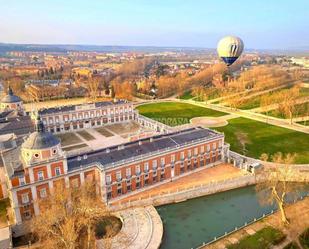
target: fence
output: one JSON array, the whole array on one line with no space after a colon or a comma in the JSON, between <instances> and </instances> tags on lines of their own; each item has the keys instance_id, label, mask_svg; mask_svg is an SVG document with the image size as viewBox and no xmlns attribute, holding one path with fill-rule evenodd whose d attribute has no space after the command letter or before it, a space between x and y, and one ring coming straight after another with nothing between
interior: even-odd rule
<instances>
[{"instance_id":1,"label":"fence","mask_svg":"<svg viewBox=\"0 0 309 249\"><path fill-rule=\"evenodd\" d=\"M130 201L130 200L124 203L116 204L109 204L111 209L115 211L118 210L134 207L151 205L158 206L171 203L180 202L185 200L216 193L237 188L255 184L256 183L256 179L254 175L247 175L219 181L214 181L207 184L202 184L183 189L178 189L175 191L171 191L167 193L158 194L154 195L149 195L143 198L139 198L138 200Z\"/></svg>"},{"instance_id":2,"label":"fence","mask_svg":"<svg viewBox=\"0 0 309 249\"><path fill-rule=\"evenodd\" d=\"M263 213L263 215L259 217L255 218L251 221L247 222L245 222L242 226L236 227L232 230L221 235L217 237L214 237L214 239L206 243L207 242L203 242L201 246L196 247L196 249L201 249L225 237L242 229L248 226L269 216L273 214L278 210L276 209L272 209L271 211L267 213ZM296 201L303 200L305 196L309 197L309 193L305 194L306 195L301 196L292 202L296 203ZM193 249L192 247L191 249Z\"/></svg>"}]
</instances>

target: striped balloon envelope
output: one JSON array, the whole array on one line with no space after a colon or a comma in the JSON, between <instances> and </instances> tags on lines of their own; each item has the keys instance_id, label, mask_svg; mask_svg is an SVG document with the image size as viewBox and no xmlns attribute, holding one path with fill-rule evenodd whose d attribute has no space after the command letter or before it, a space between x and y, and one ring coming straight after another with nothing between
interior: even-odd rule
<instances>
[{"instance_id":1,"label":"striped balloon envelope","mask_svg":"<svg viewBox=\"0 0 309 249\"><path fill-rule=\"evenodd\" d=\"M241 54L243 50L244 46L244 44L242 40L238 37L232 36L226 36L219 41L217 48L218 55L222 58L225 63L229 66L235 62Z\"/></svg>"}]
</instances>

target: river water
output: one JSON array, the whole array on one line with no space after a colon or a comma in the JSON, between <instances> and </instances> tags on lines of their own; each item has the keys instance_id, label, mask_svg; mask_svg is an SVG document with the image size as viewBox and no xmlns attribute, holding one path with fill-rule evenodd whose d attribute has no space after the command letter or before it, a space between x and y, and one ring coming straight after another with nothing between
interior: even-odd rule
<instances>
[{"instance_id":1,"label":"river water","mask_svg":"<svg viewBox=\"0 0 309 249\"><path fill-rule=\"evenodd\" d=\"M255 192L254 186L250 186L244 188L233 190L212 195L189 200L184 202L157 207L157 210L161 217L164 227L164 235L160 249L186 249L195 248L204 242L208 242L221 235L232 230L237 226L242 226L246 222L250 222L255 218L259 218L265 213L269 213L274 207L267 207L259 205L258 197Z\"/></svg>"}]
</instances>

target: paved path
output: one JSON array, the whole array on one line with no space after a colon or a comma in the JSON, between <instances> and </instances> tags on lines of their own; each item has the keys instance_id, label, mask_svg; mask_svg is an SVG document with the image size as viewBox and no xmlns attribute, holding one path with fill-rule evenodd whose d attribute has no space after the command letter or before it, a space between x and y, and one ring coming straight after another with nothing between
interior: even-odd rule
<instances>
[{"instance_id":1,"label":"paved path","mask_svg":"<svg viewBox=\"0 0 309 249\"><path fill-rule=\"evenodd\" d=\"M198 102L190 100L184 100L174 99L169 101L175 101L187 103L192 104L203 107L208 108L219 111L228 113L247 118L266 123L278 126L309 134L309 127L304 126L296 123L290 124L288 120L267 116L259 113L250 112L249 110L244 110L236 109L224 106L212 104L207 104L202 102Z\"/></svg>"},{"instance_id":2,"label":"paved path","mask_svg":"<svg viewBox=\"0 0 309 249\"><path fill-rule=\"evenodd\" d=\"M280 104L271 104L273 105L269 105L264 107L259 107L251 109L249 110L252 112L263 112L270 111L276 109L278 109L279 105ZM309 102L309 96L305 97L303 97L296 100L296 104L301 104Z\"/></svg>"},{"instance_id":3,"label":"paved path","mask_svg":"<svg viewBox=\"0 0 309 249\"><path fill-rule=\"evenodd\" d=\"M117 215L122 219L123 225L121 231L112 239L111 244L111 249L158 249L161 243L162 238L163 234L163 225L160 217L156 210L153 206L144 207L124 210L115 215ZM96 240L96 249L104 249L105 244L104 240Z\"/></svg>"},{"instance_id":4,"label":"paved path","mask_svg":"<svg viewBox=\"0 0 309 249\"><path fill-rule=\"evenodd\" d=\"M233 114L236 116L243 117L270 124L297 131L302 132L309 134L309 127L304 126L296 123L290 124L288 120L267 116L259 113L250 112L249 110L245 110L237 109L219 105L217 104L211 104L203 102L199 102L191 100L171 99L163 99L161 100L154 100L150 102L153 103L168 102L170 101L175 102L179 102L191 104L219 111L228 113L229 114ZM147 102L143 103L135 103L135 106L141 105L146 103Z\"/></svg>"}]
</instances>

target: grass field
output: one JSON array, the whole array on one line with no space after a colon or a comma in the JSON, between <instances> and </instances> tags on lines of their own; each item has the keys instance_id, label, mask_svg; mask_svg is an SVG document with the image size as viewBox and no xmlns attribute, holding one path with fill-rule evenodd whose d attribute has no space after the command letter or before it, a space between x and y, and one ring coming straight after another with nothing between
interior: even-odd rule
<instances>
[{"instance_id":1,"label":"grass field","mask_svg":"<svg viewBox=\"0 0 309 249\"><path fill-rule=\"evenodd\" d=\"M309 102L306 103L298 104L294 107L296 107L296 111L294 113L294 117L301 117L309 115ZM280 110L276 109L269 112L268 115L279 118L288 118L287 116L280 112L278 111Z\"/></svg>"},{"instance_id":2,"label":"grass field","mask_svg":"<svg viewBox=\"0 0 309 249\"><path fill-rule=\"evenodd\" d=\"M241 142L245 143L245 154L255 158L259 158L263 152L272 155L277 152L288 153L297 153L295 163L309 163L309 135L304 133L299 132L284 128L279 127L256 121L244 118L236 118L230 120L227 126L216 128L217 130L225 133L225 139L231 146L231 150L238 152L243 154L244 150Z\"/></svg>"},{"instance_id":3,"label":"grass field","mask_svg":"<svg viewBox=\"0 0 309 249\"><path fill-rule=\"evenodd\" d=\"M271 227L266 227L252 235L250 235L244 238L237 243L226 247L229 249L267 249L272 247L272 245L275 245L284 240L286 236L280 231Z\"/></svg>"},{"instance_id":4,"label":"grass field","mask_svg":"<svg viewBox=\"0 0 309 249\"><path fill-rule=\"evenodd\" d=\"M187 123L189 123L191 118L203 116L208 116L217 117L222 116L228 114L226 113L217 111L210 109L189 104L185 103L169 102L162 102L160 103L155 103L142 105L137 107L139 113L147 117L151 118L168 125L175 126Z\"/></svg>"},{"instance_id":5,"label":"grass field","mask_svg":"<svg viewBox=\"0 0 309 249\"><path fill-rule=\"evenodd\" d=\"M75 132L77 133L81 136L86 140L88 141L93 140L96 138L94 137L89 133L85 130L82 130L80 131Z\"/></svg>"},{"instance_id":6,"label":"grass field","mask_svg":"<svg viewBox=\"0 0 309 249\"><path fill-rule=\"evenodd\" d=\"M192 98L195 97L191 95L191 91L188 91L184 92L180 97L179 95L179 99L182 99L187 100Z\"/></svg>"},{"instance_id":7,"label":"grass field","mask_svg":"<svg viewBox=\"0 0 309 249\"><path fill-rule=\"evenodd\" d=\"M77 135L72 132L68 132L70 133L56 134L56 135L61 141L61 145L64 146L73 145L71 144L81 143L82 141Z\"/></svg>"},{"instance_id":8,"label":"grass field","mask_svg":"<svg viewBox=\"0 0 309 249\"><path fill-rule=\"evenodd\" d=\"M293 86L288 86L286 87L272 91L268 93L264 93L264 94L253 97L246 100L243 104L238 107L241 109L242 109L246 110L260 107L261 103L261 100L263 96L267 96L271 97L274 94L279 94L277 93L287 90L285 89L289 89ZM300 91L301 92L303 90L300 90ZM300 88L302 89L304 88Z\"/></svg>"}]
</instances>

